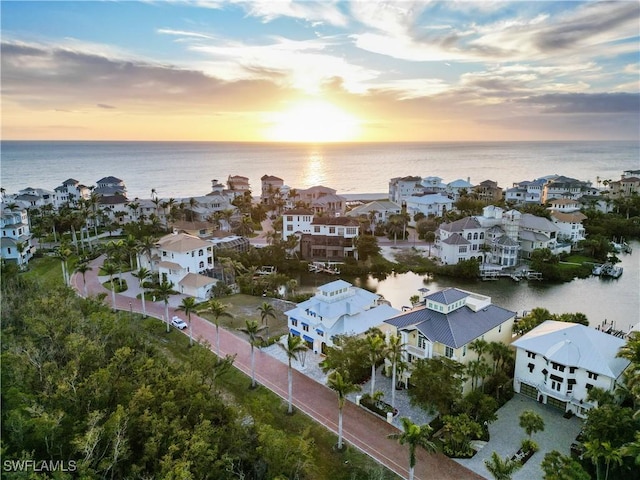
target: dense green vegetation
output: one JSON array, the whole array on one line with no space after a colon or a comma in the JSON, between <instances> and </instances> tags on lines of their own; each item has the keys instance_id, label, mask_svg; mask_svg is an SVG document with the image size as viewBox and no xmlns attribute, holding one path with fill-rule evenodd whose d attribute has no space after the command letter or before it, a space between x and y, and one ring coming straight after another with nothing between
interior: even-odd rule
<instances>
[{"instance_id":1,"label":"dense green vegetation","mask_svg":"<svg viewBox=\"0 0 640 480\"><path fill-rule=\"evenodd\" d=\"M174 330L167 335L160 321L122 314L114 314L98 299L79 299L69 288L33 281L9 267L2 271L2 459L75 460L78 471L69 474L57 473L55 478L239 478L390 478L390 474L369 459L350 449L342 453L332 452L336 437L301 414L286 416L283 401L264 388L248 390L249 378L232 368L232 358L220 361L205 347L188 348L188 339Z\"/></svg>"}]
</instances>

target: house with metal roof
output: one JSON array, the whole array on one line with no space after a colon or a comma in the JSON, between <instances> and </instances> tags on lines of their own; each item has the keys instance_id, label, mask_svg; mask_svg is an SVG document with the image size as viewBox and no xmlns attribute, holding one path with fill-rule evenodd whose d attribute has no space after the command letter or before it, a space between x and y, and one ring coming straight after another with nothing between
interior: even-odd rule
<instances>
[{"instance_id":1,"label":"house with metal roof","mask_svg":"<svg viewBox=\"0 0 640 480\"><path fill-rule=\"evenodd\" d=\"M346 216L357 218L360 217L365 217L369 220L373 219L373 225L386 222L390 216L400 214L402 210L401 206L394 202L387 200L377 200L355 207L346 213Z\"/></svg>"},{"instance_id":2,"label":"house with metal roof","mask_svg":"<svg viewBox=\"0 0 640 480\"><path fill-rule=\"evenodd\" d=\"M620 382L623 372L631 362L616 356L621 347L625 344L625 340L580 324L548 320L512 343L516 350L516 361L514 377L514 391L535 399L540 402L557 408L565 412L572 412L583 419L590 408L594 408L598 404L587 401L588 392L595 386L613 393Z\"/></svg>"},{"instance_id":3,"label":"house with metal roof","mask_svg":"<svg viewBox=\"0 0 640 480\"><path fill-rule=\"evenodd\" d=\"M500 342L508 345L511 341L512 329L516 313L493 304L490 297L454 288L447 288L425 296L423 307L416 308L385 321L384 331L401 336L402 341L406 346L403 355L406 362L410 365L417 359L425 359L443 356L465 364L478 358L476 353L469 351L468 345L476 339L483 339L488 342ZM467 382L464 387L466 391L472 386ZM411 367L403 379L410 377Z\"/></svg>"},{"instance_id":4,"label":"house with metal roof","mask_svg":"<svg viewBox=\"0 0 640 480\"><path fill-rule=\"evenodd\" d=\"M314 353L325 352L327 347L334 346L335 337L342 335L359 335L374 327L378 326L388 319L400 313L400 311L381 301L381 296L357 287L343 280L337 280L318 287L314 296L304 302L298 303L294 309L284 312L287 317L289 331L292 335L301 336L308 346Z\"/></svg>"}]
</instances>

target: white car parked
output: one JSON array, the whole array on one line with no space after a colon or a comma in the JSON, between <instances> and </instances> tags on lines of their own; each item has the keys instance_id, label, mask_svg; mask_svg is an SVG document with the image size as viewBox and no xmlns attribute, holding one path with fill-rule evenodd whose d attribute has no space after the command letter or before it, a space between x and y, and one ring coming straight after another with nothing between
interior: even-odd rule
<instances>
[{"instance_id":1,"label":"white car parked","mask_svg":"<svg viewBox=\"0 0 640 480\"><path fill-rule=\"evenodd\" d=\"M180 318L176 316L174 316L171 322L172 325L177 328L181 330L186 329L188 326L186 322Z\"/></svg>"}]
</instances>

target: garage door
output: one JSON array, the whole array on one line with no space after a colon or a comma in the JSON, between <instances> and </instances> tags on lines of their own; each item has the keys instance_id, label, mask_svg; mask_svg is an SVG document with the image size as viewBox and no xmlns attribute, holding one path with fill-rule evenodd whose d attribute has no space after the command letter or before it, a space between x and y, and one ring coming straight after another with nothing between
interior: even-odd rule
<instances>
[{"instance_id":1,"label":"garage door","mask_svg":"<svg viewBox=\"0 0 640 480\"><path fill-rule=\"evenodd\" d=\"M526 396L537 400L537 397L538 391L536 387L529 385L525 383L521 383L520 389L520 393Z\"/></svg>"},{"instance_id":2,"label":"garage door","mask_svg":"<svg viewBox=\"0 0 640 480\"><path fill-rule=\"evenodd\" d=\"M566 411L566 406L567 402L554 398L550 396L547 399L547 404L564 412Z\"/></svg>"}]
</instances>

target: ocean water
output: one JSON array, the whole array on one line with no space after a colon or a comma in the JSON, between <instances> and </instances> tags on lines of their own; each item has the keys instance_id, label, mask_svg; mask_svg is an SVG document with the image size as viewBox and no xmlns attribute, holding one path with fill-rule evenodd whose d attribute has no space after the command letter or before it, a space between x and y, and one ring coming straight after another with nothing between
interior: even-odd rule
<instances>
[{"instance_id":1,"label":"ocean water","mask_svg":"<svg viewBox=\"0 0 640 480\"><path fill-rule=\"evenodd\" d=\"M0 145L0 185L10 194L27 187L53 189L70 177L91 186L100 178L111 175L123 179L128 189L129 198L149 198L153 187L161 198L179 198L203 195L209 193L212 178L225 183L228 175L241 175L249 178L254 195L260 192L260 177L266 174L281 177L285 184L297 189L320 185L336 189L339 194L387 193L390 178L409 175L441 177L445 183L458 179L467 179L476 184L488 179L496 181L503 188L511 187L514 182L555 174L592 181L595 186L598 180L618 180L624 170L640 168L639 142L501 142L328 144L201 142L144 142L2 141Z\"/></svg>"}]
</instances>

